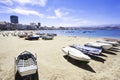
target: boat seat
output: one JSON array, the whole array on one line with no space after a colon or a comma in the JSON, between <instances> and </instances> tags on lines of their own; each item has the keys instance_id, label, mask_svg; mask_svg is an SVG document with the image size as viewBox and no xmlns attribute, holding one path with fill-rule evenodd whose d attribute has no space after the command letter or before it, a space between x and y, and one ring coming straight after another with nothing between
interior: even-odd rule
<instances>
[{"instance_id":1,"label":"boat seat","mask_svg":"<svg viewBox=\"0 0 120 80\"><path fill-rule=\"evenodd\" d=\"M35 65L35 63L32 58L29 58L28 60L30 64L31 65Z\"/></svg>"},{"instance_id":2,"label":"boat seat","mask_svg":"<svg viewBox=\"0 0 120 80\"><path fill-rule=\"evenodd\" d=\"M25 66L30 66L28 59L26 60L24 60L24 66L27 67Z\"/></svg>"},{"instance_id":3,"label":"boat seat","mask_svg":"<svg viewBox=\"0 0 120 80\"><path fill-rule=\"evenodd\" d=\"M23 66L23 60L21 60L18 62L18 66L21 67Z\"/></svg>"}]
</instances>

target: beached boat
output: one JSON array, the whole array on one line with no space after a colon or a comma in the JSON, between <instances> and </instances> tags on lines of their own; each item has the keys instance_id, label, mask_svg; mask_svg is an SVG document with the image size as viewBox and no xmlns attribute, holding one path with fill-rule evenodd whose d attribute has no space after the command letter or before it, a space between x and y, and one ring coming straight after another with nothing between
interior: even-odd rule
<instances>
[{"instance_id":1,"label":"beached boat","mask_svg":"<svg viewBox=\"0 0 120 80\"><path fill-rule=\"evenodd\" d=\"M45 33L36 32L36 35L45 35Z\"/></svg>"},{"instance_id":2,"label":"beached boat","mask_svg":"<svg viewBox=\"0 0 120 80\"><path fill-rule=\"evenodd\" d=\"M20 33L19 32L18 37L23 38L27 36L28 35L24 33Z\"/></svg>"},{"instance_id":3,"label":"beached boat","mask_svg":"<svg viewBox=\"0 0 120 80\"><path fill-rule=\"evenodd\" d=\"M46 40L53 40L53 36L48 36L46 35L41 37L43 38L41 39Z\"/></svg>"},{"instance_id":4,"label":"beached boat","mask_svg":"<svg viewBox=\"0 0 120 80\"><path fill-rule=\"evenodd\" d=\"M39 39L39 35L30 35L25 38L27 40L38 40Z\"/></svg>"},{"instance_id":5,"label":"beached boat","mask_svg":"<svg viewBox=\"0 0 120 80\"><path fill-rule=\"evenodd\" d=\"M110 44L102 43L92 42L88 42L90 43L86 43L85 46L97 48L101 49L102 47L103 50L107 50L112 48L113 46Z\"/></svg>"},{"instance_id":6,"label":"beached boat","mask_svg":"<svg viewBox=\"0 0 120 80\"><path fill-rule=\"evenodd\" d=\"M119 43L118 44L119 47L120 45L120 40L119 39L109 38L104 38L105 41L110 41Z\"/></svg>"},{"instance_id":7,"label":"beached boat","mask_svg":"<svg viewBox=\"0 0 120 80\"><path fill-rule=\"evenodd\" d=\"M17 57L15 61L16 69L20 75L22 77L31 75L36 74L38 70L36 57L31 53L27 51L22 52L18 57Z\"/></svg>"},{"instance_id":8,"label":"beached boat","mask_svg":"<svg viewBox=\"0 0 120 80\"><path fill-rule=\"evenodd\" d=\"M57 34L53 33L47 33L47 36L57 36Z\"/></svg>"},{"instance_id":9,"label":"beached boat","mask_svg":"<svg viewBox=\"0 0 120 80\"><path fill-rule=\"evenodd\" d=\"M86 46L82 46L78 44L74 45L76 44L72 45L69 46L79 50L88 55L96 56L100 56L99 55L102 51L102 49L94 48Z\"/></svg>"},{"instance_id":10,"label":"beached boat","mask_svg":"<svg viewBox=\"0 0 120 80\"><path fill-rule=\"evenodd\" d=\"M119 43L120 41L120 40L112 38L104 38L104 40L109 41L113 41L114 43L114 41Z\"/></svg>"},{"instance_id":11,"label":"beached boat","mask_svg":"<svg viewBox=\"0 0 120 80\"><path fill-rule=\"evenodd\" d=\"M35 34L40 36L38 37L41 37L45 35L45 33L36 32L38 33Z\"/></svg>"},{"instance_id":12,"label":"beached boat","mask_svg":"<svg viewBox=\"0 0 120 80\"><path fill-rule=\"evenodd\" d=\"M119 44L119 43L115 41L111 41L101 40L102 41L97 41L95 42L102 43L110 44L114 46L120 45Z\"/></svg>"},{"instance_id":13,"label":"beached boat","mask_svg":"<svg viewBox=\"0 0 120 80\"><path fill-rule=\"evenodd\" d=\"M89 62L91 58L90 57L86 55L82 52L74 48L70 47L65 47L63 48L62 49L64 53L65 51L65 54L72 58L80 61L84 61Z\"/></svg>"}]
</instances>

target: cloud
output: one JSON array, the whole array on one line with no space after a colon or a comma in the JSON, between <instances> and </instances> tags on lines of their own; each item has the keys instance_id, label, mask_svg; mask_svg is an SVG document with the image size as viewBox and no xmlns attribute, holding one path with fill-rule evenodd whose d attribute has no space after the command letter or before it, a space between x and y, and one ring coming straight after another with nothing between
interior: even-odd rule
<instances>
[{"instance_id":1,"label":"cloud","mask_svg":"<svg viewBox=\"0 0 120 80\"><path fill-rule=\"evenodd\" d=\"M61 13L60 9L57 9L54 11L56 16L59 18L62 16L62 11Z\"/></svg>"},{"instance_id":2,"label":"cloud","mask_svg":"<svg viewBox=\"0 0 120 80\"><path fill-rule=\"evenodd\" d=\"M19 8L11 9L11 10L16 13L29 16L30 15L34 15L38 16L42 18L44 17L44 15L34 10L26 9L25 9L18 7Z\"/></svg>"},{"instance_id":3,"label":"cloud","mask_svg":"<svg viewBox=\"0 0 120 80\"><path fill-rule=\"evenodd\" d=\"M45 7L47 3L47 0L0 0L0 3L2 3L6 5L10 5L10 6L17 3L17 4L22 5L30 4L31 5L37 5L43 7Z\"/></svg>"},{"instance_id":4,"label":"cloud","mask_svg":"<svg viewBox=\"0 0 120 80\"><path fill-rule=\"evenodd\" d=\"M60 18L69 14L70 13L66 11L62 11L59 7L58 9L54 10L56 17Z\"/></svg>"},{"instance_id":5,"label":"cloud","mask_svg":"<svg viewBox=\"0 0 120 80\"><path fill-rule=\"evenodd\" d=\"M43 14L34 10L28 9L26 9L22 7L11 8L7 7L1 7L0 10L1 10L0 13L15 13L24 15L28 16L31 15L40 16L38 17L42 18L45 16Z\"/></svg>"},{"instance_id":6,"label":"cloud","mask_svg":"<svg viewBox=\"0 0 120 80\"><path fill-rule=\"evenodd\" d=\"M0 0L0 3L7 5L13 5L13 4L12 0Z\"/></svg>"},{"instance_id":7,"label":"cloud","mask_svg":"<svg viewBox=\"0 0 120 80\"><path fill-rule=\"evenodd\" d=\"M43 7L47 4L47 0L13 0L13 1L18 3L22 5L29 4L34 5L38 5L42 7Z\"/></svg>"},{"instance_id":8,"label":"cloud","mask_svg":"<svg viewBox=\"0 0 120 80\"><path fill-rule=\"evenodd\" d=\"M45 18L52 19L59 19L57 18L62 19L63 19L70 13L66 11L59 8L54 10L53 10L50 8L49 8L46 10L48 13L53 11L54 14L51 16L52 15L47 15L47 17Z\"/></svg>"},{"instance_id":9,"label":"cloud","mask_svg":"<svg viewBox=\"0 0 120 80\"><path fill-rule=\"evenodd\" d=\"M48 16L45 18L52 19L57 19L57 17L55 16Z\"/></svg>"},{"instance_id":10,"label":"cloud","mask_svg":"<svg viewBox=\"0 0 120 80\"><path fill-rule=\"evenodd\" d=\"M6 7L5 6L1 6L0 9L0 13L13 13L12 8Z\"/></svg>"},{"instance_id":11,"label":"cloud","mask_svg":"<svg viewBox=\"0 0 120 80\"><path fill-rule=\"evenodd\" d=\"M29 16L30 15L35 15L40 17L41 18L45 17L44 16L43 14L35 10L27 8L26 6L21 6L24 5L29 4L34 5L38 5L44 7L46 5L47 1L48 0L0 0L0 4L1 3L5 5L1 5L0 9L0 13L16 13Z\"/></svg>"}]
</instances>

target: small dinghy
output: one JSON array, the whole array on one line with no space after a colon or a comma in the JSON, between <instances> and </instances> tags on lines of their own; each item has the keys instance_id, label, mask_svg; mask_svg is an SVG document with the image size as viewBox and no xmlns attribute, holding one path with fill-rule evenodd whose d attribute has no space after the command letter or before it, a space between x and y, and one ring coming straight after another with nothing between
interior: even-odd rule
<instances>
[{"instance_id":1,"label":"small dinghy","mask_svg":"<svg viewBox=\"0 0 120 80\"><path fill-rule=\"evenodd\" d=\"M113 46L110 44L102 43L90 42L88 43L86 43L85 46L92 47L100 49L102 48L103 50L107 50L112 48Z\"/></svg>"},{"instance_id":2,"label":"small dinghy","mask_svg":"<svg viewBox=\"0 0 120 80\"><path fill-rule=\"evenodd\" d=\"M101 40L102 41L97 41L95 42L102 43L110 44L114 46L120 45L119 44L119 43L115 41L111 41Z\"/></svg>"},{"instance_id":3,"label":"small dinghy","mask_svg":"<svg viewBox=\"0 0 120 80\"><path fill-rule=\"evenodd\" d=\"M47 33L47 36L57 36L57 34L53 33Z\"/></svg>"},{"instance_id":4,"label":"small dinghy","mask_svg":"<svg viewBox=\"0 0 120 80\"><path fill-rule=\"evenodd\" d=\"M117 39L111 38L103 38L104 40L109 41L119 41Z\"/></svg>"},{"instance_id":5,"label":"small dinghy","mask_svg":"<svg viewBox=\"0 0 120 80\"><path fill-rule=\"evenodd\" d=\"M38 40L39 39L39 35L30 35L26 37L25 40Z\"/></svg>"},{"instance_id":6,"label":"small dinghy","mask_svg":"<svg viewBox=\"0 0 120 80\"><path fill-rule=\"evenodd\" d=\"M46 40L53 40L53 36L50 36L46 35L41 37L43 38L41 39Z\"/></svg>"},{"instance_id":7,"label":"small dinghy","mask_svg":"<svg viewBox=\"0 0 120 80\"><path fill-rule=\"evenodd\" d=\"M105 41L109 41L118 42L120 45L120 40L119 39L109 38L104 38Z\"/></svg>"},{"instance_id":8,"label":"small dinghy","mask_svg":"<svg viewBox=\"0 0 120 80\"><path fill-rule=\"evenodd\" d=\"M69 46L79 50L88 55L96 56L100 56L99 55L102 51L102 49L94 48L86 46L82 46L78 44L74 45L76 44L72 45Z\"/></svg>"},{"instance_id":9,"label":"small dinghy","mask_svg":"<svg viewBox=\"0 0 120 80\"><path fill-rule=\"evenodd\" d=\"M89 62L91 59L90 57L86 55L82 52L74 48L70 47L66 47L62 48L63 52L65 52L65 54L74 59L81 61Z\"/></svg>"},{"instance_id":10,"label":"small dinghy","mask_svg":"<svg viewBox=\"0 0 120 80\"><path fill-rule=\"evenodd\" d=\"M19 55L15 61L15 64L17 72L19 73L21 77L23 77L36 74L38 71L36 56L35 58L34 55L27 51L22 52L20 55Z\"/></svg>"},{"instance_id":11,"label":"small dinghy","mask_svg":"<svg viewBox=\"0 0 120 80\"><path fill-rule=\"evenodd\" d=\"M28 35L24 33L20 33L19 32L18 37L23 38L27 36Z\"/></svg>"}]
</instances>

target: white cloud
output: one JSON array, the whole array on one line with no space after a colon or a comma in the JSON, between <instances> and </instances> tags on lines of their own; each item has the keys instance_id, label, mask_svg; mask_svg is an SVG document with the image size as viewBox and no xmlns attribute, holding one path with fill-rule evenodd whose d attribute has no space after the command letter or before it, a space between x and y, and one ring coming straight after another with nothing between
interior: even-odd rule
<instances>
[{"instance_id":1,"label":"white cloud","mask_svg":"<svg viewBox=\"0 0 120 80\"><path fill-rule=\"evenodd\" d=\"M29 4L34 5L38 5L42 7L46 6L47 2L47 0L12 0L15 2L19 3L21 5Z\"/></svg>"},{"instance_id":2,"label":"white cloud","mask_svg":"<svg viewBox=\"0 0 120 80\"><path fill-rule=\"evenodd\" d=\"M57 17L55 16L48 16L45 18L52 19L57 19Z\"/></svg>"},{"instance_id":3,"label":"white cloud","mask_svg":"<svg viewBox=\"0 0 120 80\"><path fill-rule=\"evenodd\" d=\"M29 16L30 15L34 15L38 16L42 18L45 16L39 12L35 10L32 10L28 8L25 6L20 6L22 5L29 4L33 5L37 5L42 6L42 7L46 5L47 1L48 0L0 0L0 3L7 5L8 6L3 6L1 5L0 9L0 13L16 13ZM15 3L18 3L18 5L15 5Z\"/></svg>"},{"instance_id":4,"label":"white cloud","mask_svg":"<svg viewBox=\"0 0 120 80\"><path fill-rule=\"evenodd\" d=\"M60 9L57 9L54 11L56 16L59 18L62 16L62 12L61 14Z\"/></svg>"},{"instance_id":5,"label":"white cloud","mask_svg":"<svg viewBox=\"0 0 120 80\"><path fill-rule=\"evenodd\" d=\"M0 11L1 9L0 13L16 13L28 16L30 15L34 15L39 17L42 18L45 16L39 12L38 12L34 10L26 9L22 7L11 8L7 7L0 7Z\"/></svg>"},{"instance_id":6,"label":"white cloud","mask_svg":"<svg viewBox=\"0 0 120 80\"><path fill-rule=\"evenodd\" d=\"M0 3L7 4L5 5L10 5L10 6L16 3L18 3L20 5L24 5L28 4L33 5L38 5L42 7L46 6L47 2L47 0L0 0Z\"/></svg>"},{"instance_id":7,"label":"white cloud","mask_svg":"<svg viewBox=\"0 0 120 80\"><path fill-rule=\"evenodd\" d=\"M54 10L56 17L61 18L64 16L65 16L69 14L70 13L66 11L62 11L62 10L58 8L59 9Z\"/></svg>"},{"instance_id":8,"label":"white cloud","mask_svg":"<svg viewBox=\"0 0 120 80\"><path fill-rule=\"evenodd\" d=\"M52 15L47 15L46 18L49 19L59 19L57 18L62 19L63 19L70 13L59 8L54 10L50 9L52 8L49 8L45 11L49 12L53 12L52 11L55 13Z\"/></svg>"},{"instance_id":9,"label":"white cloud","mask_svg":"<svg viewBox=\"0 0 120 80\"><path fill-rule=\"evenodd\" d=\"M13 4L12 0L0 0L0 4L1 3L8 5L13 5Z\"/></svg>"},{"instance_id":10,"label":"white cloud","mask_svg":"<svg viewBox=\"0 0 120 80\"><path fill-rule=\"evenodd\" d=\"M12 13L14 11L11 11L11 9L7 7L1 6L0 9L0 13Z\"/></svg>"},{"instance_id":11,"label":"white cloud","mask_svg":"<svg viewBox=\"0 0 120 80\"><path fill-rule=\"evenodd\" d=\"M42 18L44 17L44 15L38 12L33 10L25 9L19 7L11 10L16 13L18 13L24 15L29 15L27 16L31 15L35 15L38 16Z\"/></svg>"},{"instance_id":12,"label":"white cloud","mask_svg":"<svg viewBox=\"0 0 120 80\"><path fill-rule=\"evenodd\" d=\"M48 15L47 18L50 19L59 19L57 18L61 19L64 19L69 16L70 13L74 11L75 10L64 8L59 8L55 9L52 7L48 7L50 8L46 9L46 12L51 14L53 15Z\"/></svg>"}]
</instances>

